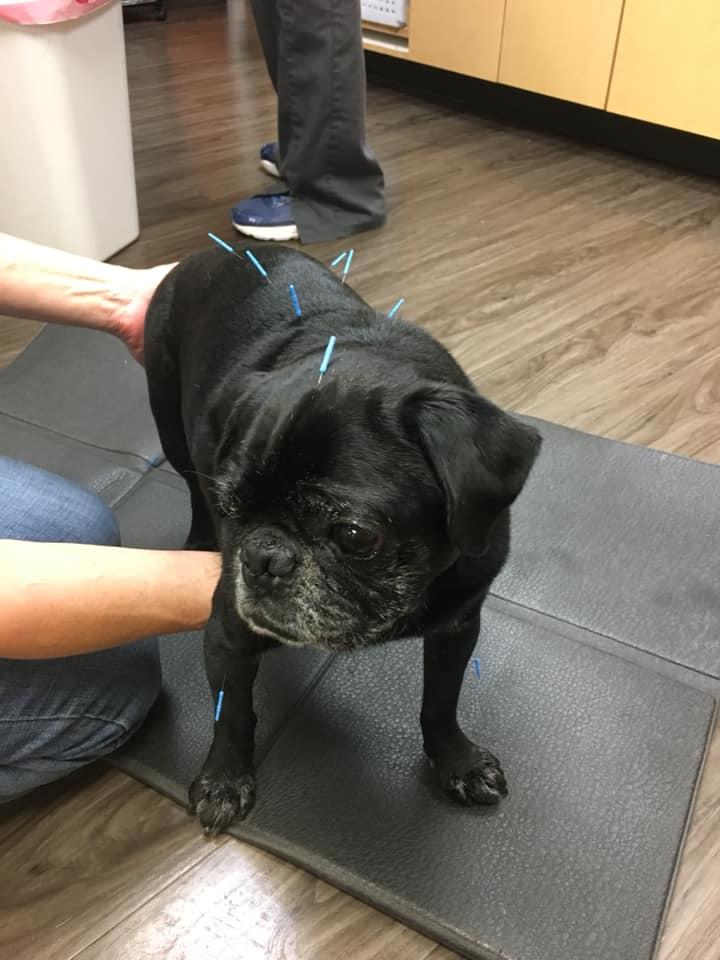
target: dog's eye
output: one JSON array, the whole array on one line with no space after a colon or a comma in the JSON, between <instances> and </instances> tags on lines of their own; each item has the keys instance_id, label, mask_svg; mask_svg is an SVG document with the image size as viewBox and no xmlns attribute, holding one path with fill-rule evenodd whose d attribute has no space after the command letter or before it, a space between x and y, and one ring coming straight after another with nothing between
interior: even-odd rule
<instances>
[{"instance_id":1,"label":"dog's eye","mask_svg":"<svg viewBox=\"0 0 720 960\"><path fill-rule=\"evenodd\" d=\"M336 524L333 528L333 538L342 551L350 555L361 558L368 558L378 553L383 543L383 535L381 531L375 528L365 527L353 522Z\"/></svg>"}]
</instances>

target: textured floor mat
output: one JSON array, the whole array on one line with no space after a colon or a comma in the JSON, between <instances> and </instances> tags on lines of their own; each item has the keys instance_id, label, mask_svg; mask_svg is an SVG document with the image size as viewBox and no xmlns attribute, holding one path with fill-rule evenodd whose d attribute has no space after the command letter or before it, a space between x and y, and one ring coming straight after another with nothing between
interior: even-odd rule
<instances>
[{"instance_id":1,"label":"textured floor mat","mask_svg":"<svg viewBox=\"0 0 720 960\"><path fill-rule=\"evenodd\" d=\"M512 793L496 810L459 808L440 794L423 759L418 719L421 689L420 645L411 641L324 661L308 651L277 651L267 657L259 683L258 712L261 717L258 807L232 832L293 861L468 956L520 960L599 960L611 957L645 960L652 956L690 810L714 710L710 695L551 631L493 610L487 612L477 653L481 669L466 676L460 714L467 733L501 755ZM212 708L195 636L165 640L163 654L167 694L142 734L117 757L118 766L183 803L190 776L201 766L212 732Z\"/></svg>"},{"instance_id":2,"label":"textured floor mat","mask_svg":"<svg viewBox=\"0 0 720 960\"><path fill-rule=\"evenodd\" d=\"M83 329L47 326L9 367L0 370L0 411L21 420L110 452L134 455L153 462L160 454L160 444L149 407L144 370L131 358L123 343L108 334Z\"/></svg>"},{"instance_id":3,"label":"textured floor mat","mask_svg":"<svg viewBox=\"0 0 720 960\"><path fill-rule=\"evenodd\" d=\"M82 443L40 427L0 414L0 455L7 456L58 474L76 482L98 494L112 507L136 485L148 468L147 463L138 456L111 454L100 448Z\"/></svg>"},{"instance_id":4,"label":"textured floor mat","mask_svg":"<svg viewBox=\"0 0 720 960\"><path fill-rule=\"evenodd\" d=\"M493 586L493 594L580 626L716 678L720 678L720 557L718 523L720 512L720 467L585 434L542 421L530 420L544 436L543 448L527 484L513 509L513 543L509 564Z\"/></svg>"}]
</instances>

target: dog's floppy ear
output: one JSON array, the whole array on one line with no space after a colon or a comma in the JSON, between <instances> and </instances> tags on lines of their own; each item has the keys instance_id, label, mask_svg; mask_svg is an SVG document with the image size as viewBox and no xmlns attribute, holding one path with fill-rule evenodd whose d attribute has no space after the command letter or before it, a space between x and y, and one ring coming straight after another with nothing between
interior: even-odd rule
<instances>
[{"instance_id":1,"label":"dog's floppy ear","mask_svg":"<svg viewBox=\"0 0 720 960\"><path fill-rule=\"evenodd\" d=\"M449 539L462 553L480 556L486 550L488 537L493 524L502 511L508 508L519 494L540 449L541 439L538 433L478 395L451 385L439 384L421 388L411 396L405 409L414 423L417 438L445 494Z\"/></svg>"}]
</instances>

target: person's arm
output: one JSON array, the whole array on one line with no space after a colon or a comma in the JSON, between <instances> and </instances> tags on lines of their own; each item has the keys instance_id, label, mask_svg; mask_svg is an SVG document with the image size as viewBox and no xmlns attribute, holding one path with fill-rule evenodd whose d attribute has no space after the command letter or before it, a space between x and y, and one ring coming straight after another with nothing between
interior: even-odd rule
<instances>
[{"instance_id":1,"label":"person's arm","mask_svg":"<svg viewBox=\"0 0 720 960\"><path fill-rule=\"evenodd\" d=\"M135 358L142 363L144 319L148 303L161 278L172 268L172 264L142 270L122 267L63 252L0 233L0 314L41 321L88 327L105 331L121 338Z\"/></svg>"},{"instance_id":2,"label":"person's arm","mask_svg":"<svg viewBox=\"0 0 720 960\"><path fill-rule=\"evenodd\" d=\"M220 575L220 555L210 552L149 550L88 545L0 540L0 658L50 658L99 650L155 635L201 628L209 618L212 595Z\"/></svg>"}]
</instances>

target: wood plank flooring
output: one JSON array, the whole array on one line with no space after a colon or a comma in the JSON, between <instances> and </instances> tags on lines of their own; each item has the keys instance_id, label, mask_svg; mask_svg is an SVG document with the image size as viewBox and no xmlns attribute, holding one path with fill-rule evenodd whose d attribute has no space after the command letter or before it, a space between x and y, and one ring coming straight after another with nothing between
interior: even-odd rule
<instances>
[{"instance_id":1,"label":"wood plank flooring","mask_svg":"<svg viewBox=\"0 0 720 960\"><path fill-rule=\"evenodd\" d=\"M720 463L720 189L719 184L547 134L521 129L373 83L368 92L368 133L385 168L390 219L384 230L354 238L353 286L380 309L405 296L404 315L428 327L452 349L483 390L501 404L582 429ZM454 954L292 866L232 839L207 841L175 805L117 772L94 770L0 812L0 955L23 960L237 960L311 960L448 960ZM228 208L233 201L274 186L257 167L257 147L274 136L274 99L244 2L190 4L171 0L168 22L132 22L126 32L142 235L116 261L136 267L169 261L204 245L208 229L229 238ZM714 737L659 957L663 960L718 960L720 937L720 736ZM37 329L35 325L0 320L0 362L7 362ZM317 245L309 251L323 260L340 249L338 243Z\"/></svg>"}]
</instances>

